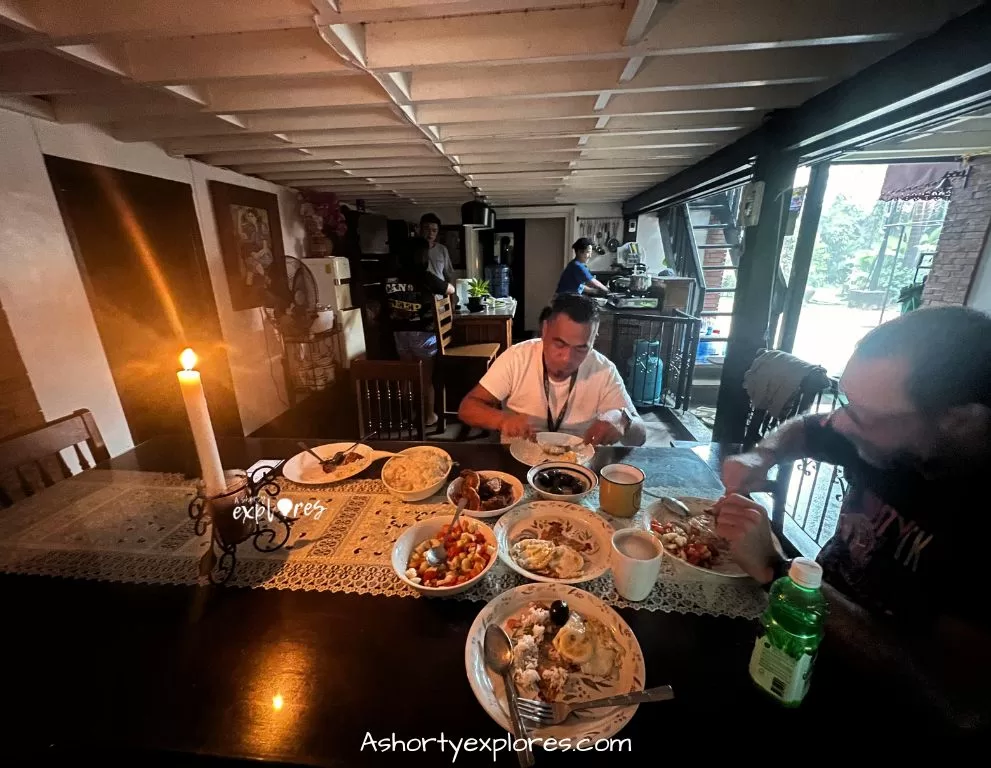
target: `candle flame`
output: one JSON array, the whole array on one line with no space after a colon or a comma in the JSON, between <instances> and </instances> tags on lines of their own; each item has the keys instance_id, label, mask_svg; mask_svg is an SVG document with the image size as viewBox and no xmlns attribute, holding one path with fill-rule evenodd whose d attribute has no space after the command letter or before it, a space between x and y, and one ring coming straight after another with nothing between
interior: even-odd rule
<instances>
[{"instance_id":1,"label":"candle flame","mask_svg":"<svg viewBox=\"0 0 991 768\"><path fill-rule=\"evenodd\" d=\"M190 371L194 369L198 359L194 351L190 348L186 348L182 352L179 357L180 362L185 370Z\"/></svg>"},{"instance_id":2,"label":"candle flame","mask_svg":"<svg viewBox=\"0 0 991 768\"><path fill-rule=\"evenodd\" d=\"M284 705L284 700L282 694L276 694L273 698L272 702L273 704L273 709L276 711L281 711Z\"/></svg>"}]
</instances>

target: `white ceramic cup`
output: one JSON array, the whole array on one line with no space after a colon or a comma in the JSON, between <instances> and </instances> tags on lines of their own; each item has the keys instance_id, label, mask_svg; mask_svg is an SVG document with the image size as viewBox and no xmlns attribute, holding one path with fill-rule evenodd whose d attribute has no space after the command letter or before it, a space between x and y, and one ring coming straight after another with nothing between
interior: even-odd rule
<instances>
[{"instance_id":1,"label":"white ceramic cup","mask_svg":"<svg viewBox=\"0 0 991 768\"><path fill-rule=\"evenodd\" d=\"M616 532L612 538L611 566L616 589L620 596L629 601L642 601L648 596L657 580L660 570L663 547L656 537L646 531L635 529L623 529Z\"/></svg>"}]
</instances>

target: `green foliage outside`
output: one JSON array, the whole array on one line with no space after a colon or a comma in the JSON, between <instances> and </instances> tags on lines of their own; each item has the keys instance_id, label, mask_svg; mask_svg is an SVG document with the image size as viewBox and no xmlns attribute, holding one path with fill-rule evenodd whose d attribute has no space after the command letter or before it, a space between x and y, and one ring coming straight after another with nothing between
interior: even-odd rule
<instances>
[{"instance_id":1,"label":"green foliage outside","mask_svg":"<svg viewBox=\"0 0 991 768\"><path fill-rule=\"evenodd\" d=\"M814 247L808 283L809 289L840 288L840 295L848 295L850 291L885 291L890 282L889 302L896 298L900 289L912 283L920 253L930 253L935 250L946 209L945 201L879 201L870 207L862 207L840 193L823 212ZM786 237L782 253L782 266L785 276L789 275L796 237ZM886 229L889 233L881 264L878 259ZM912 223L918 226L906 226L900 244L901 227L885 225Z\"/></svg>"}]
</instances>

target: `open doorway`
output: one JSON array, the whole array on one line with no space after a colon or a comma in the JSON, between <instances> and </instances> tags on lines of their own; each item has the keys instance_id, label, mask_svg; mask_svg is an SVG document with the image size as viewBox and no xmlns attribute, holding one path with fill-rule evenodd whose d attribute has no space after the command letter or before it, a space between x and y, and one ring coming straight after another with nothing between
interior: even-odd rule
<instances>
[{"instance_id":1,"label":"open doorway","mask_svg":"<svg viewBox=\"0 0 991 768\"><path fill-rule=\"evenodd\" d=\"M911 177L937 177L958 167L953 163L876 164L842 163L831 166L792 352L804 360L823 366L830 375L839 376L860 339L875 327L917 304L939 240L948 202L937 197L912 198ZM785 237L780 264L785 275L789 274L798 233ZM809 181L809 167L802 167L797 171L794 189L801 190Z\"/></svg>"}]
</instances>

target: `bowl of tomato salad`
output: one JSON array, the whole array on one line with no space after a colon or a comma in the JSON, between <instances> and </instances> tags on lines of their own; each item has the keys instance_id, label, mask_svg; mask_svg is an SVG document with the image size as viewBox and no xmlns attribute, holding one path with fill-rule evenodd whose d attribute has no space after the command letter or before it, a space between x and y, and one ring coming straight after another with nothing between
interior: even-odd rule
<instances>
[{"instance_id":1,"label":"bowl of tomato salad","mask_svg":"<svg viewBox=\"0 0 991 768\"><path fill-rule=\"evenodd\" d=\"M396 574L406 584L426 596L441 596L454 595L468 590L492 568L496 560L497 544L493 530L479 520L462 517L454 528L450 526L451 516L444 516L421 521L408 528L400 535L393 548L391 561ZM447 562L435 567L426 562L426 550L442 543L447 553Z\"/></svg>"}]
</instances>

